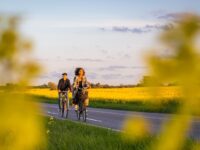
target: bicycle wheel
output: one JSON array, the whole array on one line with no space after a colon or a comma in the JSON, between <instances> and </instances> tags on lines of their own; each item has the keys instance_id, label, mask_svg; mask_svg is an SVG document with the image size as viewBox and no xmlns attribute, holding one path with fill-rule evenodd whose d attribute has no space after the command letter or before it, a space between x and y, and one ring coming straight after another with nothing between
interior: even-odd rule
<instances>
[{"instance_id":1,"label":"bicycle wheel","mask_svg":"<svg viewBox=\"0 0 200 150\"><path fill-rule=\"evenodd\" d=\"M66 114L66 118L68 118L69 109L68 111L67 109Z\"/></svg>"},{"instance_id":2,"label":"bicycle wheel","mask_svg":"<svg viewBox=\"0 0 200 150\"><path fill-rule=\"evenodd\" d=\"M82 102L80 100L79 104L78 115L78 120L82 119L81 118L82 112L83 114L82 107Z\"/></svg>"},{"instance_id":3,"label":"bicycle wheel","mask_svg":"<svg viewBox=\"0 0 200 150\"><path fill-rule=\"evenodd\" d=\"M62 117L64 117L64 115L66 108L66 102L64 100L62 103Z\"/></svg>"},{"instance_id":4,"label":"bicycle wheel","mask_svg":"<svg viewBox=\"0 0 200 150\"><path fill-rule=\"evenodd\" d=\"M66 118L68 118L69 110L69 100L67 98L66 105Z\"/></svg>"},{"instance_id":5,"label":"bicycle wheel","mask_svg":"<svg viewBox=\"0 0 200 150\"><path fill-rule=\"evenodd\" d=\"M60 116L64 117L64 107L62 105L62 115Z\"/></svg>"},{"instance_id":6,"label":"bicycle wheel","mask_svg":"<svg viewBox=\"0 0 200 150\"><path fill-rule=\"evenodd\" d=\"M77 110L75 110L78 121L79 119L79 111Z\"/></svg>"},{"instance_id":7,"label":"bicycle wheel","mask_svg":"<svg viewBox=\"0 0 200 150\"><path fill-rule=\"evenodd\" d=\"M86 109L85 109L82 114L83 114L83 121L86 122L87 120L87 114Z\"/></svg>"},{"instance_id":8,"label":"bicycle wheel","mask_svg":"<svg viewBox=\"0 0 200 150\"><path fill-rule=\"evenodd\" d=\"M81 116L81 111L78 111L78 120L80 120Z\"/></svg>"}]
</instances>

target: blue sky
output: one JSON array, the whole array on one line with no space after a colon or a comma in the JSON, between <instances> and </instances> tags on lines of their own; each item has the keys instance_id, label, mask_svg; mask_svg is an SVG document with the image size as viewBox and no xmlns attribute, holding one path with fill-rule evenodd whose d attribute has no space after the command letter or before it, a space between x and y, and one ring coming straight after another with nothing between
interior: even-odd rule
<instances>
[{"instance_id":1,"label":"blue sky","mask_svg":"<svg viewBox=\"0 0 200 150\"><path fill-rule=\"evenodd\" d=\"M85 68L87 73L88 79L92 82L98 82L112 84L134 84L138 82L142 76L146 74L147 68L143 57L149 50L149 48L156 46L156 38L159 33L169 27L170 19L184 12L191 12L200 13L200 1L194 0L142 0L138 1L134 0L103 0L99 1L91 0L61 0L57 1L53 0L8 0L4 1L0 0L0 12L4 14L20 14L23 18L23 23L21 29L24 35L31 38L35 46L33 56L35 60L42 64L45 69L43 75L38 79L37 83L45 83L49 81L57 82L61 73L65 71L69 73L69 78L72 79L75 67L81 66Z\"/></svg>"}]
</instances>

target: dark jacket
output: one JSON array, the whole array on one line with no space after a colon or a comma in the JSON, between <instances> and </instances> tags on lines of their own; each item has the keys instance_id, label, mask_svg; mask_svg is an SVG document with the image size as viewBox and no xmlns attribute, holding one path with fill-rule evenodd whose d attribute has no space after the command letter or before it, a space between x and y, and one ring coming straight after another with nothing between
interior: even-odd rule
<instances>
[{"instance_id":1,"label":"dark jacket","mask_svg":"<svg viewBox=\"0 0 200 150\"><path fill-rule=\"evenodd\" d=\"M68 91L69 88L71 91L71 87L70 80L68 79L65 80L65 82L63 78L59 80L57 89L63 91Z\"/></svg>"}]
</instances>

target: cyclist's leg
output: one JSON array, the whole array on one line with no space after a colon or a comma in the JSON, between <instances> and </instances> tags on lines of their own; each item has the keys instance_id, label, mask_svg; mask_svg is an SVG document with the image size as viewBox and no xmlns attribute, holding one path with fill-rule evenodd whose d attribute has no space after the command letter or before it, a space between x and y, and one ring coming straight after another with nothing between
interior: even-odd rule
<instances>
[{"instance_id":1,"label":"cyclist's leg","mask_svg":"<svg viewBox=\"0 0 200 150\"><path fill-rule=\"evenodd\" d=\"M79 100L78 104L78 108L79 112L82 112L82 104L83 104L81 100Z\"/></svg>"},{"instance_id":2,"label":"cyclist's leg","mask_svg":"<svg viewBox=\"0 0 200 150\"><path fill-rule=\"evenodd\" d=\"M76 92L74 96L74 107L75 111L78 111L78 100L79 102L78 98L79 100L78 96L78 92Z\"/></svg>"}]
</instances>

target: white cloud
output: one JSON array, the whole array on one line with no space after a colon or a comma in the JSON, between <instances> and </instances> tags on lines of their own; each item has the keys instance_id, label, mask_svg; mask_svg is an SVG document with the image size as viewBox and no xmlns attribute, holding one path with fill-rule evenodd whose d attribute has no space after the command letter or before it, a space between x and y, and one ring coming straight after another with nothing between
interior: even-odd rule
<instances>
[{"instance_id":1,"label":"white cloud","mask_svg":"<svg viewBox=\"0 0 200 150\"><path fill-rule=\"evenodd\" d=\"M131 27L146 26L144 25L149 24L151 25L159 23L158 21L152 20L153 21L149 20L112 20L87 20L79 21L61 20L62 19L56 20L47 20L43 19L41 20L27 19L25 26L40 28L86 28L90 27L99 28L111 28L114 26L122 26Z\"/></svg>"}]
</instances>

